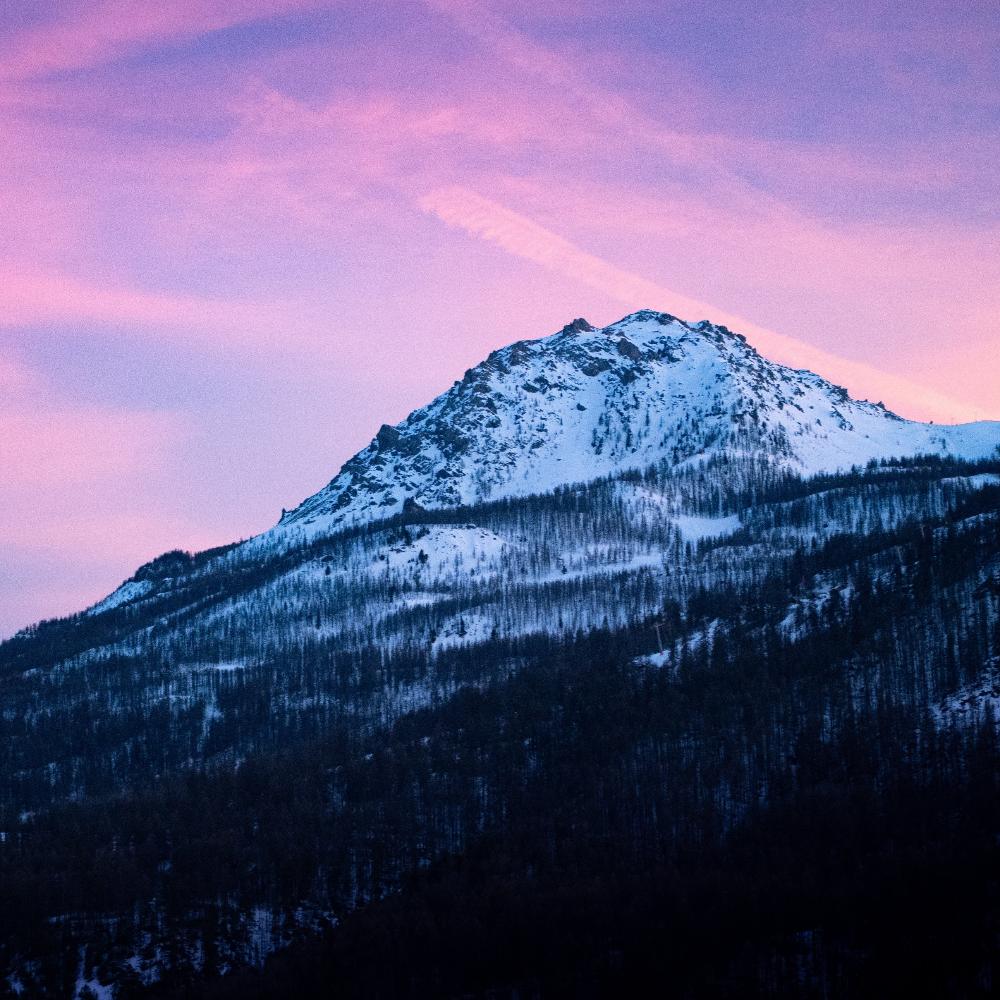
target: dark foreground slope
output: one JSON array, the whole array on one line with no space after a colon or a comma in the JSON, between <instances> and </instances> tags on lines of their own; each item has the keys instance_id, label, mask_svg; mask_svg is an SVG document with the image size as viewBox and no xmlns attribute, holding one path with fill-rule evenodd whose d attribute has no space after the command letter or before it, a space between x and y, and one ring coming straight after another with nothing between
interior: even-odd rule
<instances>
[{"instance_id":1,"label":"dark foreground slope","mask_svg":"<svg viewBox=\"0 0 1000 1000\"><path fill-rule=\"evenodd\" d=\"M996 744L985 731L935 759L929 749L877 779L871 753L859 754L849 739L831 740L824 748L830 772L800 780L776 805L754 811L723 842L710 837L667 853L631 850L633 831L593 823L600 812L633 811L621 797L605 797L586 813L557 793L547 801L553 817L524 816L508 832L475 840L467 851L409 879L403 890L348 917L341 926L272 956L265 966L217 981L153 991L158 996L253 1000L268 997L714 997L963 997L996 995L1000 918Z\"/></svg>"},{"instance_id":2,"label":"dark foreground slope","mask_svg":"<svg viewBox=\"0 0 1000 1000\"><path fill-rule=\"evenodd\" d=\"M998 973L998 758L994 715L1000 642L1000 492L993 467L956 468L930 463L798 484L785 480L757 493L741 532L690 548L670 571L685 581L661 609L666 655L647 659L657 644L649 621L577 635L556 632L489 641L424 657L424 668L475 681L442 686L410 711L363 714L277 710L261 675L219 682L218 697L241 737L232 753L203 757L198 727L163 724L168 743L126 742L138 779L123 792L52 800L27 818L5 813L1 928L6 960L23 995L63 996L112 982L122 997L649 995L706 996L991 995ZM337 662L298 663L291 652L285 662L306 701ZM121 745L99 716L77 720L96 753ZM252 969L254 933L272 942L286 928L289 947ZM382 685L402 664L389 658L367 664ZM812 532L819 523L848 523L853 530Z\"/></svg>"},{"instance_id":3,"label":"dark foreground slope","mask_svg":"<svg viewBox=\"0 0 1000 1000\"><path fill-rule=\"evenodd\" d=\"M856 568L850 597L822 608L805 637L789 642L766 630L752 645L740 640L769 614L766 602L721 617L714 641L693 652L676 676L630 668L628 638L605 635L543 657L532 673L400 725L372 764L385 770L364 788L385 806L410 798L412 784L471 816L498 799L504 816L471 837L464 851L406 879L403 891L359 910L336 928L273 957L263 971L166 992L174 997L675 996L685 997L990 996L1000 975L1000 776L996 722L985 696L977 719L946 720L920 707L913 691L955 688L1000 696L995 660L1000 636L987 585L968 608L956 599L1000 546L997 522L934 539L921 531L896 550L905 586L874 586L871 547L844 542L840 556ZM429 741L445 758L421 760L420 748ZM977 627L961 638L970 611Z\"/></svg>"}]
</instances>

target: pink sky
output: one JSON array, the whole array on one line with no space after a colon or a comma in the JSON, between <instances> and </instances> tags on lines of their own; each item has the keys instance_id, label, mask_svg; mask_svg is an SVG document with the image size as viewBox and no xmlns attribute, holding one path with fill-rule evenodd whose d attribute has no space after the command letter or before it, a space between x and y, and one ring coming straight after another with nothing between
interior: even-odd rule
<instances>
[{"instance_id":1,"label":"pink sky","mask_svg":"<svg viewBox=\"0 0 1000 1000\"><path fill-rule=\"evenodd\" d=\"M122 0L7 0L0 14L0 634L95 601L160 550L220 544L261 530L319 486L384 423L427 401L498 345L551 332L578 314L603 324L643 306L727 322L776 359L809 367L910 417L950 421L1000 416L1000 56L1000 15L994 3L839 4L804 15L800 3L496 2L437 0L363 4L317 0L184 0L160 6Z\"/></svg>"}]
</instances>

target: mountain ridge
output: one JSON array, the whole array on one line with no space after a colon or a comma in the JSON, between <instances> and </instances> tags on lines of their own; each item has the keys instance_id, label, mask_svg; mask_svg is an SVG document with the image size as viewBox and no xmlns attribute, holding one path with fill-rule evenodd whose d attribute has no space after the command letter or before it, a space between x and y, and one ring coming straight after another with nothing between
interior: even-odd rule
<instances>
[{"instance_id":1,"label":"mountain ridge","mask_svg":"<svg viewBox=\"0 0 1000 1000\"><path fill-rule=\"evenodd\" d=\"M803 474L839 471L877 459L934 453L972 460L987 457L1000 448L1000 422L937 426L904 419L877 403L852 399L847 390L810 371L789 368L764 358L743 335L707 321L688 323L666 313L642 309L600 329L580 317L548 337L519 341L494 351L441 394L393 427L384 423L370 444L351 458L327 485L307 498L260 538L295 532L311 535L401 512L409 505L438 508L548 491L560 485L641 468L664 461L674 466L724 451L744 454L761 452Z\"/></svg>"},{"instance_id":2,"label":"mountain ridge","mask_svg":"<svg viewBox=\"0 0 1000 1000\"><path fill-rule=\"evenodd\" d=\"M514 342L491 353L439 395L395 425L383 424L369 445L350 458L328 484L282 515L277 524L257 535L212 552L285 550L350 527L390 520L421 510L457 509L491 501L546 494L555 489L661 465L677 469L722 456L765 461L799 475L840 472L875 461L930 455L977 462L1000 453L1000 421L937 425L904 419L878 403L853 399L846 389L807 369L793 369L768 360L741 334L706 320L692 323L647 308L600 329L578 317L546 337ZM184 553L168 553L153 560L86 612L92 615L147 596L164 575L161 562Z\"/></svg>"}]
</instances>

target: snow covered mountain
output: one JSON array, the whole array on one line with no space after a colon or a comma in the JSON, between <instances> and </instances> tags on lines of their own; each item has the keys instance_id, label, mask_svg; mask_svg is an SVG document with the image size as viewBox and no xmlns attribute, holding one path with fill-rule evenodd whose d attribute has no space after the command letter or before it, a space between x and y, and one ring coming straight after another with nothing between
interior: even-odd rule
<instances>
[{"instance_id":1,"label":"snow covered mountain","mask_svg":"<svg viewBox=\"0 0 1000 1000\"><path fill-rule=\"evenodd\" d=\"M405 873L456 851L520 810L506 774L533 781L550 743L575 776L581 755L576 722L562 720L584 650L600 693L582 698L585 715L612 729L585 747L618 747L616 690L637 683L641 717L654 727L596 785L636 790L634 766L653 766L628 815L689 816L697 839L703 838L706 801L732 825L771 788L792 787L811 731L818 742L840 716L867 748L889 705L944 729L973 732L995 702L1000 649L1000 422L940 427L907 421L814 375L777 366L725 328L643 311L599 331L579 319L552 336L499 349L442 395L395 427L386 427L324 488L255 539L199 553L166 552L85 613L34 625L0 646L0 867L15 872L5 941L0 933L0 980L58 983L31 995L66 995L66 981L113 998L169 975L205 976L246 965L397 887ZM566 772L557 769L537 800L546 811ZM552 727L520 731L541 709L552 712ZM720 731L711 691L736 720ZM457 755L462 738L484 731L482 747ZM25 920L40 927L30 948L18 934ZM498 737L481 728L488 710L497 714ZM659 690L659 715L644 709ZM806 707L815 726L801 734ZM81 851L65 830L81 830ZM732 740L720 757L719 732Z\"/></svg>"},{"instance_id":2,"label":"snow covered mountain","mask_svg":"<svg viewBox=\"0 0 1000 1000\"><path fill-rule=\"evenodd\" d=\"M600 330L579 318L549 337L515 343L496 351L443 394L395 427L383 425L370 445L348 461L327 486L284 515L275 532L316 536L347 525L391 516L414 504L433 509L546 492L562 484L583 482L666 461L673 466L715 454L764 455L800 474L842 470L878 459L927 453L974 459L991 456L1000 444L1000 422L938 427L902 419L879 405L852 399L845 390L808 371L789 369L763 358L741 335L705 321L690 324L667 314L644 309Z\"/></svg>"},{"instance_id":3,"label":"snow covered mountain","mask_svg":"<svg viewBox=\"0 0 1000 1000\"><path fill-rule=\"evenodd\" d=\"M933 455L971 461L994 457L1000 448L1000 421L941 427L903 419L879 405L852 399L845 390L808 371L789 369L763 358L741 335L707 322L691 323L645 309L600 330L578 318L553 335L498 349L441 395L394 427L383 425L370 445L348 461L328 485L283 516L275 527L225 552L227 563L242 565L296 550L349 529L400 518L411 523L435 511L460 511L504 499L550 494L553 490L656 468L661 486L654 494L619 483L613 491L622 523L646 520L685 540L737 530L739 519L703 520L714 503L677 492L681 474L721 461L727 489L755 482L763 469L800 476L849 470L875 460ZM612 564L599 537L589 538L581 527L562 552L548 551L540 561L520 539L467 523L433 528L430 537L403 547L386 535L373 555L370 540L347 540L339 546L336 579L351 589L354 602L367 583L379 590L376 608L358 606L336 626L340 638L358 642L401 607L382 593L385 575L431 592L413 599L433 605L462 587L490 579L533 586L571 565L586 576L605 576L613 567L622 573L654 561L647 540L628 547ZM218 558L187 564L184 554L173 553L153 561L88 612L95 614L149 599L167 589L219 573ZM289 591L299 610L319 571L327 585L333 568L293 557L279 578L264 590ZM605 617L600 596L581 620L578 606L572 616L574 627L590 627ZM546 628L546 612L511 625L508 633ZM299 613L286 615L278 628L288 640L298 627ZM246 608L236 601L227 613L243 616ZM488 635L496 620L478 616ZM416 585L410 579L410 563L419 569Z\"/></svg>"}]
</instances>

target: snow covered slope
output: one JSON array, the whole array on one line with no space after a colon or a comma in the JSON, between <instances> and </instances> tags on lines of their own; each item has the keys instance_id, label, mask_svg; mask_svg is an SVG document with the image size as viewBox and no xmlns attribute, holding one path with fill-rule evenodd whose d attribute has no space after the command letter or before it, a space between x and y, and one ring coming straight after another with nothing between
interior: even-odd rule
<instances>
[{"instance_id":1,"label":"snow covered slope","mask_svg":"<svg viewBox=\"0 0 1000 1000\"><path fill-rule=\"evenodd\" d=\"M904 420L879 405L858 401L813 372L792 370L762 358L743 336L706 321L690 324L669 315L645 310L599 330L580 318L548 338L517 342L492 354L439 397L395 427L384 425L370 445L350 460L327 486L285 515L269 536L288 534L313 536L355 523L387 517L414 503L429 509L545 492L563 484L581 482L665 461L673 465L717 453L763 454L801 474L848 469L874 459L932 453L977 460L992 455L1000 444L1000 421L942 427Z\"/></svg>"}]
</instances>

